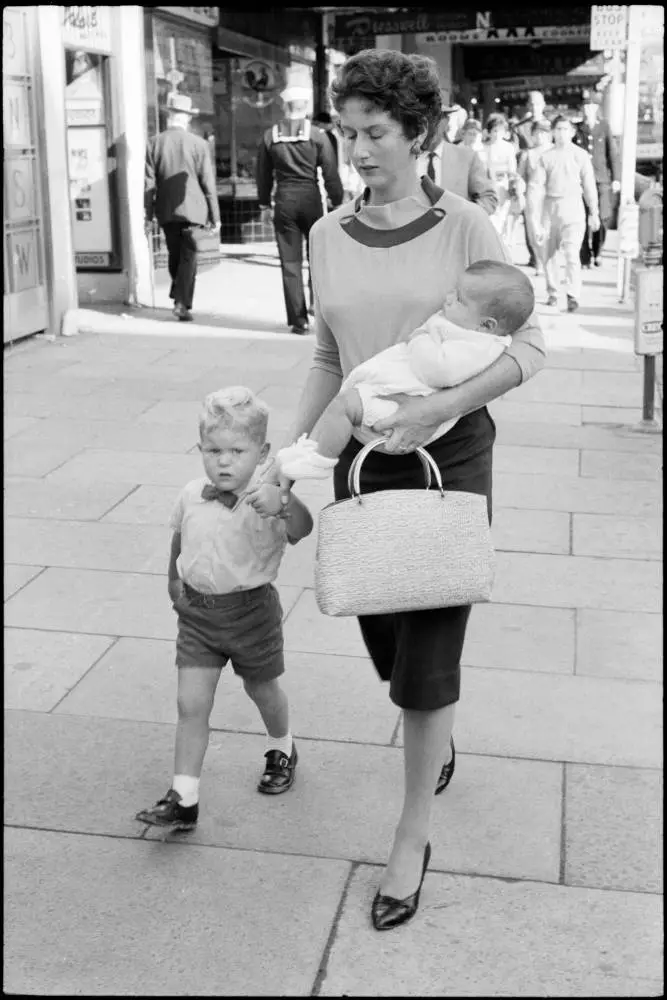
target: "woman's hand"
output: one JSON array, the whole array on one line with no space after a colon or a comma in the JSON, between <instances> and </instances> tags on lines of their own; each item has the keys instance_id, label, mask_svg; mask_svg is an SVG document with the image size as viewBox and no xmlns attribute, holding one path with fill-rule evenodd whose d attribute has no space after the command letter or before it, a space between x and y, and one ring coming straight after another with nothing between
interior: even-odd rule
<instances>
[{"instance_id":1,"label":"woman's hand","mask_svg":"<svg viewBox=\"0 0 667 1000\"><path fill-rule=\"evenodd\" d=\"M435 434L436 430L448 417L438 416L435 422L429 401L431 397L417 397L405 395L397 395L388 397L399 404L399 409L391 416L377 422L372 429L378 433L385 435L387 439L383 447L386 452L399 454L413 452ZM445 389L438 392L440 410L442 409L441 402ZM452 411L451 418L458 415Z\"/></svg>"}]
</instances>

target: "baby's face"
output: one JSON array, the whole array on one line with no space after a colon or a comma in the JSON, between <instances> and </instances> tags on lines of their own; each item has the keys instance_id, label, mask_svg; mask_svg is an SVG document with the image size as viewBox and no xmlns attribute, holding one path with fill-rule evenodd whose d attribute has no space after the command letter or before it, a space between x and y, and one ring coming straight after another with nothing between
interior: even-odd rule
<instances>
[{"instance_id":1,"label":"baby's face","mask_svg":"<svg viewBox=\"0 0 667 1000\"><path fill-rule=\"evenodd\" d=\"M460 327L473 330L479 329L483 318L478 305L479 297L474 294L479 291L477 279L468 278L464 275L459 281L456 289L449 294L445 301L443 311L446 319Z\"/></svg>"}]
</instances>

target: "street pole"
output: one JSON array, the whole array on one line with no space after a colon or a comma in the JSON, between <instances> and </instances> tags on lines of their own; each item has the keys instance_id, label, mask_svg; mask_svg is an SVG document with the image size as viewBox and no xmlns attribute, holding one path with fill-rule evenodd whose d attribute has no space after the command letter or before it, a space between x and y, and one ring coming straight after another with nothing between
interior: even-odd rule
<instances>
[{"instance_id":1,"label":"street pole","mask_svg":"<svg viewBox=\"0 0 667 1000\"><path fill-rule=\"evenodd\" d=\"M629 5L628 10L628 21L625 78L623 127L621 155L621 183L619 217L619 244L624 232L623 216L627 217L625 227L627 232L630 215L638 213L634 196L638 124L638 106L640 67L641 27L641 11L639 5ZM617 289L621 303L626 301L629 294L630 286L631 258L636 254L622 254L619 247Z\"/></svg>"}]
</instances>

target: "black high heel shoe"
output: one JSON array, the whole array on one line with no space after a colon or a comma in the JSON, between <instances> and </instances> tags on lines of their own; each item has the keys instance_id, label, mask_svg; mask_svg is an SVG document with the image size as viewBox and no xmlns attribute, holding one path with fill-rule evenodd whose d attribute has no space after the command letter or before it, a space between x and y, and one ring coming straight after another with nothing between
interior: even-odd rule
<instances>
[{"instance_id":1,"label":"black high heel shoe","mask_svg":"<svg viewBox=\"0 0 667 1000\"><path fill-rule=\"evenodd\" d=\"M451 780L455 769L455 749L453 737L450 740L451 749L452 753L451 760L443 766L436 785L435 794L436 795L440 794L447 787Z\"/></svg>"},{"instance_id":2,"label":"black high heel shoe","mask_svg":"<svg viewBox=\"0 0 667 1000\"><path fill-rule=\"evenodd\" d=\"M403 899L399 899L381 894L377 892L372 904L371 915L374 928L379 931L387 930L396 927L412 918L418 910L420 895L424 879L431 855L431 846L430 841L425 847L422 873L418 888L415 893Z\"/></svg>"}]
</instances>

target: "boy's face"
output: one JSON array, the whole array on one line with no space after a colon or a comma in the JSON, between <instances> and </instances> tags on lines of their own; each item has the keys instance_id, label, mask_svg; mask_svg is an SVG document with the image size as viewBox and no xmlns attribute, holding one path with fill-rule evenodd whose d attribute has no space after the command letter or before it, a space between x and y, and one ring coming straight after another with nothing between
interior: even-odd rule
<instances>
[{"instance_id":1,"label":"boy's face","mask_svg":"<svg viewBox=\"0 0 667 1000\"><path fill-rule=\"evenodd\" d=\"M205 471L212 483L221 489L236 493L241 492L249 482L258 465L266 460L269 450L269 443L259 444L249 438L245 432L221 428L214 428L206 433L202 438L199 446L202 456Z\"/></svg>"}]
</instances>

